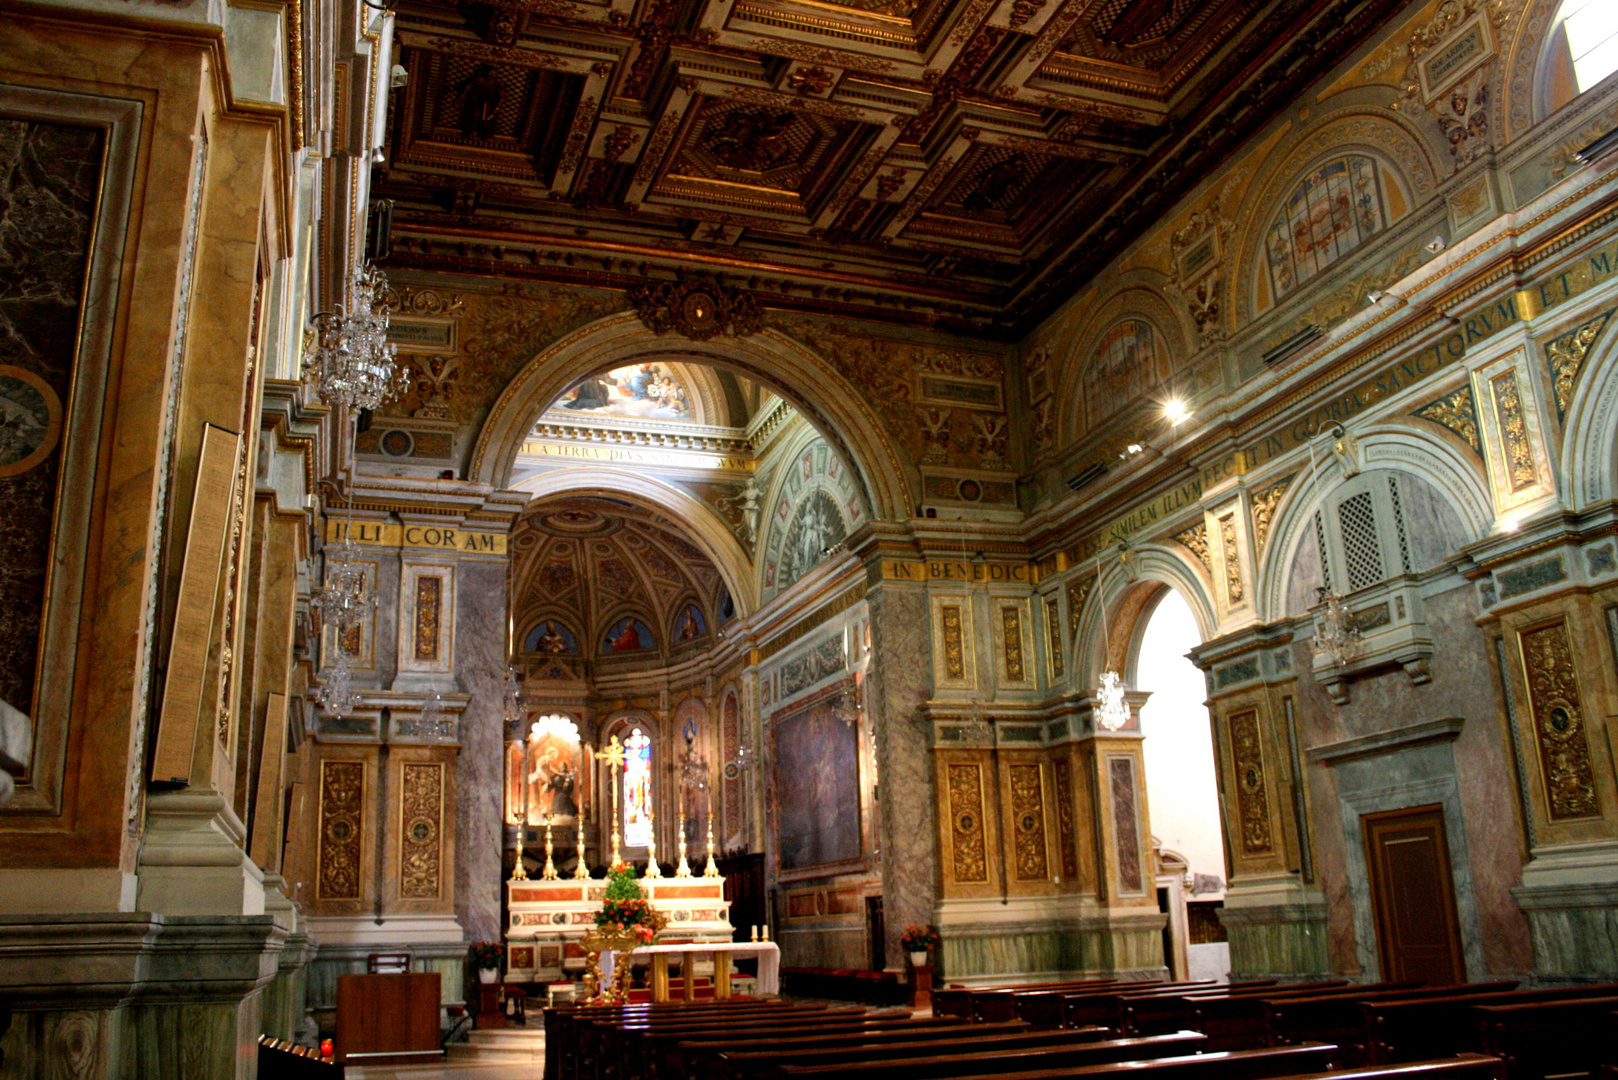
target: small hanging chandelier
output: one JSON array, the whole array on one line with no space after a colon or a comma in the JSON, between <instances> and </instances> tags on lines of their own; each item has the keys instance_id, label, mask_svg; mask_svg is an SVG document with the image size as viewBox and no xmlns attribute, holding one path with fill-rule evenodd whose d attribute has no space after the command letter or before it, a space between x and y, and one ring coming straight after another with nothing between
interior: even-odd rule
<instances>
[{"instance_id":1,"label":"small hanging chandelier","mask_svg":"<svg viewBox=\"0 0 1618 1080\"><path fill-rule=\"evenodd\" d=\"M509 724L518 723L524 717L522 683L514 667L508 666L503 683L502 696L505 721Z\"/></svg>"},{"instance_id":2,"label":"small hanging chandelier","mask_svg":"<svg viewBox=\"0 0 1618 1080\"><path fill-rule=\"evenodd\" d=\"M340 654L336 663L330 665L317 676L319 684L313 693L314 698L324 711L335 716L351 715L360 704L359 695L353 685L352 678L353 672L347 656Z\"/></svg>"},{"instance_id":3,"label":"small hanging chandelier","mask_svg":"<svg viewBox=\"0 0 1618 1080\"><path fill-rule=\"evenodd\" d=\"M377 608L377 596L368 588L363 567L357 559L357 548L345 530L345 541L327 548L323 585L315 590L310 603L339 633L356 628Z\"/></svg>"},{"instance_id":4,"label":"small hanging chandelier","mask_svg":"<svg viewBox=\"0 0 1618 1080\"><path fill-rule=\"evenodd\" d=\"M1340 595L1324 587L1317 587L1318 602L1325 607L1319 617L1313 645L1317 655L1328 657L1333 665L1340 668L1358 656L1361 634L1354 613L1348 609Z\"/></svg>"},{"instance_id":5,"label":"small hanging chandelier","mask_svg":"<svg viewBox=\"0 0 1618 1080\"><path fill-rule=\"evenodd\" d=\"M369 264L358 271L350 283L346 303L338 302L332 311L316 313L311 319L313 334L306 351L305 372L315 380L322 398L329 404L344 411L373 410L408 391L409 378L396 362L396 346L387 341L390 319L382 299L388 287L384 273Z\"/></svg>"},{"instance_id":6,"label":"small hanging chandelier","mask_svg":"<svg viewBox=\"0 0 1618 1080\"><path fill-rule=\"evenodd\" d=\"M1100 675L1098 721L1101 727L1109 731L1119 731L1128 721L1130 714L1121 677L1116 671L1108 670Z\"/></svg>"}]
</instances>

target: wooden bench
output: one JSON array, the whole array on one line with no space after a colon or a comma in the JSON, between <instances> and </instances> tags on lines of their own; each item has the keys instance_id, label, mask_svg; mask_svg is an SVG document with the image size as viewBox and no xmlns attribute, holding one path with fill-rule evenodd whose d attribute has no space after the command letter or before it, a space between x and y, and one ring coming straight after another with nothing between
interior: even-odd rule
<instances>
[{"instance_id":1,"label":"wooden bench","mask_svg":"<svg viewBox=\"0 0 1618 1080\"><path fill-rule=\"evenodd\" d=\"M1188 998L1189 1014L1183 1026L1203 1032L1208 1038L1207 1051L1260 1048L1271 1044L1266 1002L1321 995L1323 988L1319 983L1299 986L1281 986L1263 990L1223 996L1199 995ZM1418 983L1386 983L1359 987L1364 992L1417 989Z\"/></svg>"},{"instance_id":2,"label":"wooden bench","mask_svg":"<svg viewBox=\"0 0 1618 1080\"><path fill-rule=\"evenodd\" d=\"M1282 1045L1297 1042L1334 1042L1340 1050L1332 1062L1333 1068L1345 1068L1369 1063L1369 1047L1360 1003L1406 1000L1432 994L1432 987L1403 990L1370 991L1354 988L1298 998L1278 998L1266 1002L1266 1023L1270 1045ZM1513 989L1517 984L1511 980L1471 984L1450 988L1452 994L1487 994Z\"/></svg>"},{"instance_id":3,"label":"wooden bench","mask_svg":"<svg viewBox=\"0 0 1618 1080\"><path fill-rule=\"evenodd\" d=\"M846 1022L852 1025L862 1022L868 1013L862 1006L806 1007L790 1010L787 1015L775 1014L697 1018L660 1018L656 1020L591 1021L582 1041L584 1080L639 1080L639 1072L651 1068L641 1058L641 1049L657 1036L700 1037L744 1029L766 1034L798 1031L809 1025Z\"/></svg>"},{"instance_id":4,"label":"wooden bench","mask_svg":"<svg viewBox=\"0 0 1618 1080\"><path fill-rule=\"evenodd\" d=\"M1110 1065L1163 1057L1182 1057L1188 1047L1200 1045L1200 1034L1192 1032L1181 1038L1166 1035L1148 1039L1073 1041L1039 1046L965 1050L949 1054L933 1053L871 1061L819 1064L782 1064L770 1076L824 1080L891 1080L896 1076L908 1080L931 1080L1033 1068L1079 1068Z\"/></svg>"},{"instance_id":5,"label":"wooden bench","mask_svg":"<svg viewBox=\"0 0 1618 1080\"><path fill-rule=\"evenodd\" d=\"M1370 1001L1359 1006L1366 1026L1371 1063L1385 1063L1430 1059L1467 1051L1481 1051L1485 1047L1474 1010L1485 1005L1523 1005L1555 1002L1574 998L1618 995L1618 985L1595 986L1477 994L1432 991L1427 995L1393 1001Z\"/></svg>"},{"instance_id":6,"label":"wooden bench","mask_svg":"<svg viewBox=\"0 0 1618 1080\"><path fill-rule=\"evenodd\" d=\"M1121 1031L1133 1035L1145 1035L1194 1027L1191 1018L1195 1004L1203 1002L1255 999L1271 995L1298 996L1348 987L1346 980L1334 980L1294 987L1236 985L1180 993L1131 998L1120 1004Z\"/></svg>"},{"instance_id":7,"label":"wooden bench","mask_svg":"<svg viewBox=\"0 0 1618 1080\"><path fill-rule=\"evenodd\" d=\"M1079 1066L1045 1066L1040 1068L954 1074L955 1080L1270 1080L1323 1070L1333 1048L1327 1044L1217 1053Z\"/></svg>"},{"instance_id":8,"label":"wooden bench","mask_svg":"<svg viewBox=\"0 0 1618 1080\"><path fill-rule=\"evenodd\" d=\"M1139 989L1113 989L1096 992L1064 995L1062 1023L1064 1027L1108 1026L1123 1033L1122 1004L1134 998L1179 995L1197 989L1208 989L1221 985L1210 981L1165 983ZM1272 980L1235 984L1224 984L1251 987L1274 985Z\"/></svg>"},{"instance_id":9,"label":"wooden bench","mask_svg":"<svg viewBox=\"0 0 1618 1080\"><path fill-rule=\"evenodd\" d=\"M1054 1029L1032 1030L1024 1026L1016 1030L979 1035L977 1028L949 1033L932 1033L922 1038L877 1045L853 1045L807 1048L789 1052L777 1051L772 1054L727 1052L721 1056L727 1075L750 1077L779 1077L785 1064L805 1068L839 1066L865 1066L880 1067L917 1060L980 1053L1004 1054L1061 1047L1100 1045L1111 1033L1105 1029L1081 1032L1064 1032ZM1201 1045L1198 1036L1190 1045Z\"/></svg>"},{"instance_id":10,"label":"wooden bench","mask_svg":"<svg viewBox=\"0 0 1618 1080\"><path fill-rule=\"evenodd\" d=\"M731 1024L625 1033L631 1037L622 1040L620 1076L647 1080L684 1075L686 1055L682 1046L698 1043L726 1043L742 1039L773 1039L778 1042L817 1035L842 1035L857 1038L864 1034L913 1033L924 1035L941 1022L930 1020L917 1020L905 1015L894 1017L865 1014L825 1016L806 1023L785 1020L764 1024ZM942 1024L953 1029L961 1027L958 1021L946 1019Z\"/></svg>"},{"instance_id":11,"label":"wooden bench","mask_svg":"<svg viewBox=\"0 0 1618 1080\"><path fill-rule=\"evenodd\" d=\"M1498 1059L1482 1055L1467 1054L1441 1060L1316 1073L1287 1075L1269 1072L1267 1064L1240 1065L1246 1072L1236 1071L1235 1080L1247 1077L1285 1076L1287 1080L1502 1080L1502 1065ZM957 1080L1168 1080L1168 1071L1187 1061L1194 1063L1200 1059L1171 1059L1164 1062L1131 1062L1118 1065L1066 1070L1042 1070L959 1078ZM1210 1060L1226 1055L1207 1053L1200 1060ZM1193 1072L1184 1080L1204 1080ZM1247 1052L1233 1052L1229 1057L1234 1059ZM1166 1075L1156 1075L1161 1069Z\"/></svg>"},{"instance_id":12,"label":"wooden bench","mask_svg":"<svg viewBox=\"0 0 1618 1080\"><path fill-rule=\"evenodd\" d=\"M782 991L806 996L865 1003L875 1005L896 1005L908 1003L909 987L898 972L870 970L793 967L780 969Z\"/></svg>"},{"instance_id":13,"label":"wooden bench","mask_svg":"<svg viewBox=\"0 0 1618 1080\"><path fill-rule=\"evenodd\" d=\"M738 1019L751 1016L783 1016L812 1011L777 1000L733 999L723 1002L597 1005L580 1004L546 1009L544 1015L547 1048L545 1080L578 1080L582 1077L585 1037L593 1020L627 1020L657 1016L697 1016L718 1014Z\"/></svg>"},{"instance_id":14,"label":"wooden bench","mask_svg":"<svg viewBox=\"0 0 1618 1080\"><path fill-rule=\"evenodd\" d=\"M1602 996L1576 997L1557 1001L1475 1006L1471 1009L1480 1031L1483 1053L1501 1058L1509 1080L1541 1080L1546 1076L1596 1075L1602 1064L1618 1064L1618 1018L1612 1014L1618 1007L1618 995L1607 994Z\"/></svg>"},{"instance_id":15,"label":"wooden bench","mask_svg":"<svg viewBox=\"0 0 1618 1080\"><path fill-rule=\"evenodd\" d=\"M1026 988L1010 988L1003 991L974 995L971 1000L972 1018L976 1024L1020 1017L1030 1022L1051 1026L1060 1026L1062 1019L1062 999L1073 994L1148 990L1168 984L1125 980L1088 980L1054 987Z\"/></svg>"},{"instance_id":16,"label":"wooden bench","mask_svg":"<svg viewBox=\"0 0 1618 1080\"><path fill-rule=\"evenodd\" d=\"M749 1076L774 1067L785 1057L799 1052L857 1047L877 1048L889 1044L936 1037L945 1038L967 1030L990 1035L1031 1030L1021 1020L966 1029L964 1020L958 1017L943 1017L914 1023L938 1025L898 1030L887 1028L857 1032L822 1033L784 1038L776 1037L759 1038L746 1031L734 1033L738 1037L721 1040L683 1042L679 1044L687 1076L710 1080L733 1076Z\"/></svg>"}]
</instances>

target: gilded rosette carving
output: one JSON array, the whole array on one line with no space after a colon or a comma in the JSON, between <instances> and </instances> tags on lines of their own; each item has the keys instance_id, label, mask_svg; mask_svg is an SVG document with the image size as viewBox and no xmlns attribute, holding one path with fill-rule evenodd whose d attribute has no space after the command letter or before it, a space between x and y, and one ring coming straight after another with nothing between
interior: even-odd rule
<instances>
[{"instance_id":1,"label":"gilded rosette carving","mask_svg":"<svg viewBox=\"0 0 1618 1080\"><path fill-rule=\"evenodd\" d=\"M320 833L318 851L318 897L323 900L360 900L360 868L363 828L364 763L359 761L323 761L321 769L320 805Z\"/></svg>"},{"instance_id":2,"label":"gilded rosette carving","mask_svg":"<svg viewBox=\"0 0 1618 1080\"><path fill-rule=\"evenodd\" d=\"M1045 624L1048 638L1050 674L1053 679L1062 679L1065 675L1065 661L1058 601L1054 595L1046 598L1046 615Z\"/></svg>"},{"instance_id":3,"label":"gilded rosette carving","mask_svg":"<svg viewBox=\"0 0 1618 1080\"><path fill-rule=\"evenodd\" d=\"M1044 819L1043 796L1040 765L1034 764L1013 764L1009 768L1016 876L1018 881L1040 881L1049 877Z\"/></svg>"},{"instance_id":4,"label":"gilded rosette carving","mask_svg":"<svg viewBox=\"0 0 1618 1080\"><path fill-rule=\"evenodd\" d=\"M954 878L957 883L986 883L988 879L983 821L983 791L981 765L974 763L951 763L947 770L947 786L951 819L951 850Z\"/></svg>"},{"instance_id":5,"label":"gilded rosette carving","mask_svg":"<svg viewBox=\"0 0 1618 1080\"><path fill-rule=\"evenodd\" d=\"M1068 583L1067 593L1070 635L1077 635L1083 606L1097 578L1093 575Z\"/></svg>"},{"instance_id":6,"label":"gilded rosette carving","mask_svg":"<svg viewBox=\"0 0 1618 1080\"><path fill-rule=\"evenodd\" d=\"M1568 627L1564 620L1520 633L1523 659L1539 758L1551 817L1555 820L1599 816L1600 808L1586 727L1582 717L1581 700Z\"/></svg>"},{"instance_id":7,"label":"gilded rosette carving","mask_svg":"<svg viewBox=\"0 0 1618 1080\"><path fill-rule=\"evenodd\" d=\"M441 894L442 868L441 863L444 766L440 763L407 762L401 768L401 822L399 895L404 899L438 899Z\"/></svg>"},{"instance_id":8,"label":"gilded rosette carving","mask_svg":"<svg viewBox=\"0 0 1618 1080\"><path fill-rule=\"evenodd\" d=\"M1227 514L1219 520L1225 575L1226 590L1229 603L1233 605L1241 603L1244 598L1244 585L1241 573L1237 542L1237 535L1234 514Z\"/></svg>"},{"instance_id":9,"label":"gilded rosette carving","mask_svg":"<svg viewBox=\"0 0 1618 1080\"><path fill-rule=\"evenodd\" d=\"M417 661L434 662L439 659L439 633L441 614L442 579L435 576L422 576L417 579L414 636L414 654Z\"/></svg>"},{"instance_id":10,"label":"gilded rosette carving","mask_svg":"<svg viewBox=\"0 0 1618 1080\"><path fill-rule=\"evenodd\" d=\"M946 605L940 608L943 633L944 666L947 676L952 679L965 679L965 668L963 646L963 623L961 607L954 605Z\"/></svg>"},{"instance_id":11,"label":"gilded rosette carving","mask_svg":"<svg viewBox=\"0 0 1618 1080\"><path fill-rule=\"evenodd\" d=\"M1273 850L1262 746L1256 709L1233 714L1228 719L1236 777L1237 799L1243 851L1249 855L1265 854Z\"/></svg>"}]
</instances>

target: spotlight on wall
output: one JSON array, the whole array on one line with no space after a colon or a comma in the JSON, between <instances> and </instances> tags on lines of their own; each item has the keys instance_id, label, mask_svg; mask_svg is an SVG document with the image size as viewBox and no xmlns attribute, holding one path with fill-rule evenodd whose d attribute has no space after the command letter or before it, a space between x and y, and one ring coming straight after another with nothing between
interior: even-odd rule
<instances>
[{"instance_id":1,"label":"spotlight on wall","mask_svg":"<svg viewBox=\"0 0 1618 1080\"><path fill-rule=\"evenodd\" d=\"M1437 235L1425 245L1426 250L1434 254L1441 252L1447 247L1447 240L1441 235Z\"/></svg>"},{"instance_id":2,"label":"spotlight on wall","mask_svg":"<svg viewBox=\"0 0 1618 1080\"><path fill-rule=\"evenodd\" d=\"M385 160L385 153L379 146L371 151L370 160L373 164L382 164Z\"/></svg>"},{"instance_id":3,"label":"spotlight on wall","mask_svg":"<svg viewBox=\"0 0 1618 1080\"><path fill-rule=\"evenodd\" d=\"M1517 517L1512 517L1502 521L1500 527L1502 532L1508 534L1513 534L1518 532L1521 528L1521 519Z\"/></svg>"},{"instance_id":4,"label":"spotlight on wall","mask_svg":"<svg viewBox=\"0 0 1618 1080\"><path fill-rule=\"evenodd\" d=\"M406 68L400 64L394 64L391 69L390 76L390 88L395 90L404 88L408 84L409 74Z\"/></svg>"},{"instance_id":5,"label":"spotlight on wall","mask_svg":"<svg viewBox=\"0 0 1618 1080\"><path fill-rule=\"evenodd\" d=\"M1367 301L1373 305L1378 304L1384 298L1385 294L1380 290L1372 290L1367 296Z\"/></svg>"},{"instance_id":6,"label":"spotlight on wall","mask_svg":"<svg viewBox=\"0 0 1618 1080\"><path fill-rule=\"evenodd\" d=\"M1143 449L1142 445L1138 443L1129 443L1126 449L1127 454L1132 456L1140 454Z\"/></svg>"},{"instance_id":7,"label":"spotlight on wall","mask_svg":"<svg viewBox=\"0 0 1618 1080\"><path fill-rule=\"evenodd\" d=\"M1190 418L1192 414L1183 401L1176 398L1164 403L1164 417L1174 426L1178 426Z\"/></svg>"}]
</instances>

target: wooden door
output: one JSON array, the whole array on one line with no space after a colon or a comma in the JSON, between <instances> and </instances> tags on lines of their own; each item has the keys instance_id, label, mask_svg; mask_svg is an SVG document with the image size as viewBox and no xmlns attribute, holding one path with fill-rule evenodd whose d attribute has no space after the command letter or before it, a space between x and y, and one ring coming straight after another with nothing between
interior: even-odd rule
<instances>
[{"instance_id":1,"label":"wooden door","mask_svg":"<svg viewBox=\"0 0 1618 1080\"><path fill-rule=\"evenodd\" d=\"M1362 818L1367 852L1367 861L1384 981L1418 980L1434 984L1462 983L1466 979L1442 807L1435 805L1367 815Z\"/></svg>"}]
</instances>

